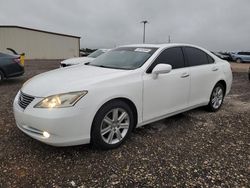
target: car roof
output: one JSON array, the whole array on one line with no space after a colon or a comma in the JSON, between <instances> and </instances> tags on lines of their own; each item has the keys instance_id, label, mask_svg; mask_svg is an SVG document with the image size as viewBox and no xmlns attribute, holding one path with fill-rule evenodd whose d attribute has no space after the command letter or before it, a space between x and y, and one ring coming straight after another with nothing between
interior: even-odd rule
<instances>
[{"instance_id":1,"label":"car roof","mask_svg":"<svg viewBox=\"0 0 250 188\"><path fill-rule=\"evenodd\" d=\"M144 48L142 47L147 48L165 48L169 47L182 46L196 47L197 48L204 49L198 46L189 44L181 43L168 43L166 44L140 44L124 45L119 47L135 47Z\"/></svg>"},{"instance_id":2,"label":"car roof","mask_svg":"<svg viewBox=\"0 0 250 188\"><path fill-rule=\"evenodd\" d=\"M118 47L129 47L146 48L157 48L158 50L162 50L166 48L175 47L184 46L189 47L193 47L201 50L205 52L215 59L221 59L219 58L208 50L206 49L195 45L182 43L168 43L166 44L136 44L120 46Z\"/></svg>"}]
</instances>

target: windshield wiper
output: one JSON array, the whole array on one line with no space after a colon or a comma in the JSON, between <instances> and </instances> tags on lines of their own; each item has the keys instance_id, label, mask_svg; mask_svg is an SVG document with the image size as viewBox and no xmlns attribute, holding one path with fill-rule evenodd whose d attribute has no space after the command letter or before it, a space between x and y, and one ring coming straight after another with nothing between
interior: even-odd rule
<instances>
[{"instance_id":1,"label":"windshield wiper","mask_svg":"<svg viewBox=\"0 0 250 188\"><path fill-rule=\"evenodd\" d=\"M84 64L87 65L89 65L98 67L107 68L112 68L114 67L110 67L102 65L96 65L88 63Z\"/></svg>"},{"instance_id":2,"label":"windshield wiper","mask_svg":"<svg viewBox=\"0 0 250 188\"><path fill-rule=\"evenodd\" d=\"M115 67L111 67L102 65L92 65L95 66L105 68L113 68Z\"/></svg>"}]
</instances>

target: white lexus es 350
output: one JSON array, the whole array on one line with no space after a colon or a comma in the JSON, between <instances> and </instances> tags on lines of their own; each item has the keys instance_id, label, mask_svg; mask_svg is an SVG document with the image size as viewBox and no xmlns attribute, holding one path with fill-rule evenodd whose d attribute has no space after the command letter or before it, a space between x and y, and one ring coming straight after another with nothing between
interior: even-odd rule
<instances>
[{"instance_id":1,"label":"white lexus es 350","mask_svg":"<svg viewBox=\"0 0 250 188\"><path fill-rule=\"evenodd\" d=\"M155 45L143 44L122 46L108 52L88 64L53 70L36 76L25 83L15 98L13 106L17 126L26 134L46 144L57 146L66 146L90 143L102 149L111 149L119 146L127 139L133 129L158 120L192 109L205 105L211 111L216 111L221 107L224 97L229 93L232 82L232 73L229 63L215 56L207 50L196 46L184 44L173 44Z\"/></svg>"}]
</instances>

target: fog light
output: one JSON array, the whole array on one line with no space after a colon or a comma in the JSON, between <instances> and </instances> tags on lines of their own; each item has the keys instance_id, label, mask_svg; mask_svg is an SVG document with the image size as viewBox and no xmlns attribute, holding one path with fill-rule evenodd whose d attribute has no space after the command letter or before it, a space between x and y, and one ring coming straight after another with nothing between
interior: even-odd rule
<instances>
[{"instance_id":1,"label":"fog light","mask_svg":"<svg viewBox=\"0 0 250 188\"><path fill-rule=\"evenodd\" d=\"M45 138L49 138L50 136L51 135L47 132L45 131L44 130L43 135Z\"/></svg>"}]
</instances>

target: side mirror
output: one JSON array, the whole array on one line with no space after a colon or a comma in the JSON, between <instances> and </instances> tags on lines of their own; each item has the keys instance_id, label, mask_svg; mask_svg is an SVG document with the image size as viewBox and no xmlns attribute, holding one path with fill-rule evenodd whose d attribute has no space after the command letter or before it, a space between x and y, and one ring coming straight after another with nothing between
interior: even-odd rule
<instances>
[{"instance_id":1,"label":"side mirror","mask_svg":"<svg viewBox=\"0 0 250 188\"><path fill-rule=\"evenodd\" d=\"M164 74L168 73L172 70L172 66L168 64L160 64L156 65L152 71L153 79L156 79L157 78L159 74Z\"/></svg>"}]
</instances>

